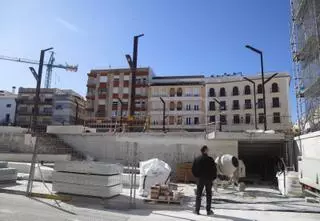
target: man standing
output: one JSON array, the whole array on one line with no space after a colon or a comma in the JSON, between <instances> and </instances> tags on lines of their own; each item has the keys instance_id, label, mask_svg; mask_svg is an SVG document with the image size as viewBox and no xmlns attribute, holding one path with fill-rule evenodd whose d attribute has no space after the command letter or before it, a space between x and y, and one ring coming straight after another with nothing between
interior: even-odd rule
<instances>
[{"instance_id":1,"label":"man standing","mask_svg":"<svg viewBox=\"0 0 320 221\"><path fill-rule=\"evenodd\" d=\"M200 213L201 199L204 187L205 187L206 191L206 200L207 206L206 204L207 215L212 215L214 214L212 210L211 211L212 191L212 183L213 181L216 177L216 166L214 161L212 157L208 156L208 148L205 144L201 149L201 156L197 157L194 161L193 163L192 170L193 175L197 178L197 188L196 205L195 212L198 216Z\"/></svg>"}]
</instances>

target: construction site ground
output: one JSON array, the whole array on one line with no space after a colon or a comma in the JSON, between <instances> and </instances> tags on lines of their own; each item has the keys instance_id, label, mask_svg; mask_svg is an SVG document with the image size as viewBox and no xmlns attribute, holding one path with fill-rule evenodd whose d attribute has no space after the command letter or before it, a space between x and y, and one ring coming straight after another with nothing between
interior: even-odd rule
<instances>
[{"instance_id":1,"label":"construction site ground","mask_svg":"<svg viewBox=\"0 0 320 221\"><path fill-rule=\"evenodd\" d=\"M245 192L240 193L232 189L220 189L214 193L213 200L213 207L216 214L214 218L201 215L197 216L192 213L195 199L194 192L195 184L179 184L179 189L183 190L185 197L182 205L156 204L149 204L144 203L143 198L138 196L136 200L136 209L129 209L129 198L130 190L125 188L120 196L106 200L98 198L78 196L72 196L70 201L53 200L42 198L29 198L24 196L26 188L27 182L22 179L15 184L0 185L1 189L0 198L0 220L27 220L64 220L68 221L101 220L190 220L285 220L320 220L320 204L306 202L303 197L282 197L277 190L269 187L248 187ZM33 188L33 192L47 194L51 194L52 184L39 182L34 182ZM205 205L205 197L203 197L202 205ZM200 213L205 214L204 206Z\"/></svg>"}]
</instances>

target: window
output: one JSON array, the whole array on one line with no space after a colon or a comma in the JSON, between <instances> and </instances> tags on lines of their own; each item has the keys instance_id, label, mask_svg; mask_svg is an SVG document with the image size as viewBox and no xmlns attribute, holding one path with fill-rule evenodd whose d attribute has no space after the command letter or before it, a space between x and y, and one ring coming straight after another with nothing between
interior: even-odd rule
<instances>
[{"instance_id":1,"label":"window","mask_svg":"<svg viewBox=\"0 0 320 221\"><path fill-rule=\"evenodd\" d=\"M177 106L177 110L180 111L182 110L182 102L180 101L178 101ZM190 108L191 110L191 107Z\"/></svg>"},{"instance_id":2,"label":"window","mask_svg":"<svg viewBox=\"0 0 320 221\"><path fill-rule=\"evenodd\" d=\"M185 96L189 97L192 96L192 88L185 88Z\"/></svg>"},{"instance_id":3,"label":"window","mask_svg":"<svg viewBox=\"0 0 320 221\"><path fill-rule=\"evenodd\" d=\"M174 88L170 88L170 97L174 97L175 95L175 89Z\"/></svg>"},{"instance_id":4,"label":"window","mask_svg":"<svg viewBox=\"0 0 320 221\"><path fill-rule=\"evenodd\" d=\"M199 105L197 104L195 105L194 106L194 110L197 111L199 110Z\"/></svg>"},{"instance_id":5,"label":"window","mask_svg":"<svg viewBox=\"0 0 320 221\"><path fill-rule=\"evenodd\" d=\"M99 96L101 94L103 94L107 92L107 88L99 88L98 91Z\"/></svg>"},{"instance_id":6,"label":"window","mask_svg":"<svg viewBox=\"0 0 320 221\"><path fill-rule=\"evenodd\" d=\"M210 101L209 104L209 110L211 111L215 111L216 107L215 109L215 102L214 101Z\"/></svg>"},{"instance_id":7,"label":"window","mask_svg":"<svg viewBox=\"0 0 320 221\"><path fill-rule=\"evenodd\" d=\"M123 94L128 94L129 92L129 88L128 87L124 87L123 90Z\"/></svg>"},{"instance_id":8,"label":"window","mask_svg":"<svg viewBox=\"0 0 320 221\"><path fill-rule=\"evenodd\" d=\"M226 102L224 101L220 101L220 110L227 110L226 106Z\"/></svg>"},{"instance_id":9,"label":"window","mask_svg":"<svg viewBox=\"0 0 320 221\"><path fill-rule=\"evenodd\" d=\"M193 88L193 95L197 97L200 95L200 89L198 88Z\"/></svg>"},{"instance_id":10,"label":"window","mask_svg":"<svg viewBox=\"0 0 320 221\"><path fill-rule=\"evenodd\" d=\"M273 112L273 123L280 123L281 121L280 117L280 113L279 112L275 112L274 114Z\"/></svg>"},{"instance_id":11,"label":"window","mask_svg":"<svg viewBox=\"0 0 320 221\"><path fill-rule=\"evenodd\" d=\"M215 89L214 88L210 88L209 91L209 97L215 97Z\"/></svg>"},{"instance_id":12,"label":"window","mask_svg":"<svg viewBox=\"0 0 320 221\"><path fill-rule=\"evenodd\" d=\"M117 111L112 111L112 117L116 117L117 115Z\"/></svg>"},{"instance_id":13,"label":"window","mask_svg":"<svg viewBox=\"0 0 320 221\"><path fill-rule=\"evenodd\" d=\"M226 96L226 93L225 88L220 88L220 97L222 97Z\"/></svg>"},{"instance_id":14,"label":"window","mask_svg":"<svg viewBox=\"0 0 320 221\"><path fill-rule=\"evenodd\" d=\"M143 81L143 85L146 85L147 84L147 80L148 79L144 78L141 80Z\"/></svg>"},{"instance_id":15,"label":"window","mask_svg":"<svg viewBox=\"0 0 320 221\"><path fill-rule=\"evenodd\" d=\"M191 119L192 118L188 117L186 119L186 125L191 125Z\"/></svg>"},{"instance_id":16,"label":"window","mask_svg":"<svg viewBox=\"0 0 320 221\"><path fill-rule=\"evenodd\" d=\"M245 102L245 109L251 109L252 108L252 104L250 99L246 99Z\"/></svg>"},{"instance_id":17,"label":"window","mask_svg":"<svg viewBox=\"0 0 320 221\"><path fill-rule=\"evenodd\" d=\"M175 120L174 116L169 116L169 124L172 125L174 124L174 120Z\"/></svg>"},{"instance_id":18,"label":"window","mask_svg":"<svg viewBox=\"0 0 320 221\"><path fill-rule=\"evenodd\" d=\"M259 123L260 124L264 123L264 114L263 113L259 113L258 119Z\"/></svg>"},{"instance_id":19,"label":"window","mask_svg":"<svg viewBox=\"0 0 320 221\"><path fill-rule=\"evenodd\" d=\"M117 87L113 87L113 93L117 94L119 92L119 88Z\"/></svg>"},{"instance_id":20,"label":"window","mask_svg":"<svg viewBox=\"0 0 320 221\"><path fill-rule=\"evenodd\" d=\"M244 94L246 95L250 95L251 94L251 90L249 85L246 85L244 89Z\"/></svg>"},{"instance_id":21,"label":"window","mask_svg":"<svg viewBox=\"0 0 320 221\"><path fill-rule=\"evenodd\" d=\"M191 110L191 105L189 104L186 105L186 110Z\"/></svg>"},{"instance_id":22,"label":"window","mask_svg":"<svg viewBox=\"0 0 320 221\"><path fill-rule=\"evenodd\" d=\"M258 84L257 89L257 93L259 94L263 93L263 91L262 84Z\"/></svg>"},{"instance_id":23,"label":"window","mask_svg":"<svg viewBox=\"0 0 320 221\"><path fill-rule=\"evenodd\" d=\"M6 114L5 117L5 123L7 123L7 125L10 121L10 114Z\"/></svg>"},{"instance_id":24,"label":"window","mask_svg":"<svg viewBox=\"0 0 320 221\"><path fill-rule=\"evenodd\" d=\"M240 116L237 114L233 116L233 123L235 124L239 124L240 122Z\"/></svg>"},{"instance_id":25,"label":"window","mask_svg":"<svg viewBox=\"0 0 320 221\"><path fill-rule=\"evenodd\" d=\"M6 106L7 108L11 108L11 104L7 104Z\"/></svg>"},{"instance_id":26,"label":"window","mask_svg":"<svg viewBox=\"0 0 320 221\"><path fill-rule=\"evenodd\" d=\"M233 87L233 94L232 92L233 96L235 96L239 95L239 91L238 87Z\"/></svg>"},{"instance_id":27,"label":"window","mask_svg":"<svg viewBox=\"0 0 320 221\"><path fill-rule=\"evenodd\" d=\"M169 105L169 108L172 112L175 108L175 106L174 102L171 101Z\"/></svg>"},{"instance_id":28,"label":"window","mask_svg":"<svg viewBox=\"0 0 320 221\"><path fill-rule=\"evenodd\" d=\"M181 97L183 92L182 89L183 88L178 88L177 91L177 96L180 97Z\"/></svg>"},{"instance_id":29,"label":"window","mask_svg":"<svg viewBox=\"0 0 320 221\"><path fill-rule=\"evenodd\" d=\"M129 81L130 76L128 75L124 75L124 81Z\"/></svg>"},{"instance_id":30,"label":"window","mask_svg":"<svg viewBox=\"0 0 320 221\"><path fill-rule=\"evenodd\" d=\"M98 104L101 105L105 105L106 104L106 100L104 99L99 99Z\"/></svg>"},{"instance_id":31,"label":"window","mask_svg":"<svg viewBox=\"0 0 320 221\"><path fill-rule=\"evenodd\" d=\"M264 99L258 99L258 106L257 104L258 108L261 108L259 109L263 108L264 105L263 100Z\"/></svg>"},{"instance_id":32,"label":"window","mask_svg":"<svg viewBox=\"0 0 320 221\"><path fill-rule=\"evenodd\" d=\"M142 80L138 78L137 80L136 78L136 85L140 85L141 81Z\"/></svg>"},{"instance_id":33,"label":"window","mask_svg":"<svg viewBox=\"0 0 320 221\"><path fill-rule=\"evenodd\" d=\"M246 124L250 124L251 119L251 115L250 114L246 114L245 117L245 122Z\"/></svg>"},{"instance_id":34,"label":"window","mask_svg":"<svg viewBox=\"0 0 320 221\"><path fill-rule=\"evenodd\" d=\"M106 76L100 76L100 82L102 83L106 83L108 81L108 77Z\"/></svg>"},{"instance_id":35,"label":"window","mask_svg":"<svg viewBox=\"0 0 320 221\"><path fill-rule=\"evenodd\" d=\"M233 110L239 110L240 109L239 104L239 100L233 100Z\"/></svg>"},{"instance_id":36,"label":"window","mask_svg":"<svg viewBox=\"0 0 320 221\"><path fill-rule=\"evenodd\" d=\"M278 97L273 97L272 100L272 106L273 108L277 108L280 107L280 102Z\"/></svg>"},{"instance_id":37,"label":"window","mask_svg":"<svg viewBox=\"0 0 320 221\"><path fill-rule=\"evenodd\" d=\"M55 109L58 110L62 110L63 108L63 106L61 105L56 105Z\"/></svg>"},{"instance_id":38,"label":"window","mask_svg":"<svg viewBox=\"0 0 320 221\"><path fill-rule=\"evenodd\" d=\"M198 117L194 117L194 124L197 125L199 124L199 118Z\"/></svg>"},{"instance_id":39,"label":"window","mask_svg":"<svg viewBox=\"0 0 320 221\"><path fill-rule=\"evenodd\" d=\"M177 119L177 124L180 125L182 124L182 116L178 116Z\"/></svg>"},{"instance_id":40,"label":"window","mask_svg":"<svg viewBox=\"0 0 320 221\"><path fill-rule=\"evenodd\" d=\"M215 115L213 115L209 117L209 122L211 123L215 123L216 119L215 121Z\"/></svg>"},{"instance_id":41,"label":"window","mask_svg":"<svg viewBox=\"0 0 320 221\"><path fill-rule=\"evenodd\" d=\"M226 125L227 124L226 115L220 115L220 122L222 125Z\"/></svg>"},{"instance_id":42,"label":"window","mask_svg":"<svg viewBox=\"0 0 320 221\"><path fill-rule=\"evenodd\" d=\"M272 86L271 91L274 93L279 92L279 88L277 83L273 83Z\"/></svg>"},{"instance_id":43,"label":"window","mask_svg":"<svg viewBox=\"0 0 320 221\"><path fill-rule=\"evenodd\" d=\"M113 106L117 106L118 105L118 101L113 101L112 104ZM135 103L136 106L139 105L139 100L137 104L137 100Z\"/></svg>"}]
</instances>

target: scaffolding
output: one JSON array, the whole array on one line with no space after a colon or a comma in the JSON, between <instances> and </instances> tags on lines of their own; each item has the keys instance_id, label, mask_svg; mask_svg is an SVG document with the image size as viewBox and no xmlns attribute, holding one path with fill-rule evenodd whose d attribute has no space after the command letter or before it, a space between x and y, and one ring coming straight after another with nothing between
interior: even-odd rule
<instances>
[{"instance_id":1,"label":"scaffolding","mask_svg":"<svg viewBox=\"0 0 320 221\"><path fill-rule=\"evenodd\" d=\"M295 89L297 101L297 112L298 124L300 132L303 133L320 130L320 38L319 34L320 22L320 0L290 0L291 6L291 45L293 64L293 73L295 81Z\"/></svg>"}]
</instances>

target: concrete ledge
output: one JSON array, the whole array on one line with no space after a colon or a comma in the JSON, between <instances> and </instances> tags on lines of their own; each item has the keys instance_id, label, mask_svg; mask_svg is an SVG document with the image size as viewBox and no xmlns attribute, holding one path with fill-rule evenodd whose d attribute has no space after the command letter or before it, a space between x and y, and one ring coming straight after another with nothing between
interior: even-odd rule
<instances>
[{"instance_id":1,"label":"concrete ledge","mask_svg":"<svg viewBox=\"0 0 320 221\"><path fill-rule=\"evenodd\" d=\"M52 175L52 178L53 182L76 184L81 185L102 186L112 186L121 184L121 179L120 175L106 176L93 175L79 174L74 173L58 172L54 171Z\"/></svg>"},{"instance_id":2,"label":"concrete ledge","mask_svg":"<svg viewBox=\"0 0 320 221\"><path fill-rule=\"evenodd\" d=\"M98 186L82 185L66 183L57 182L53 182L52 190L57 192L62 193L74 194L88 196L92 196L105 198L109 198L120 194L122 190L122 186L121 184L109 187L103 186Z\"/></svg>"},{"instance_id":3,"label":"concrete ledge","mask_svg":"<svg viewBox=\"0 0 320 221\"><path fill-rule=\"evenodd\" d=\"M110 175L121 174L123 169L124 168L120 165L114 164L110 164L99 162L76 161L75 161L66 161L62 162L56 162L54 167L55 171L65 172L76 173L90 174L101 175Z\"/></svg>"},{"instance_id":4,"label":"concrete ledge","mask_svg":"<svg viewBox=\"0 0 320 221\"><path fill-rule=\"evenodd\" d=\"M0 153L0 160L18 162L31 162L32 160L32 154L14 153ZM71 155L67 154L38 154L37 157L38 161L50 162L63 161L67 161L71 160Z\"/></svg>"}]
</instances>

